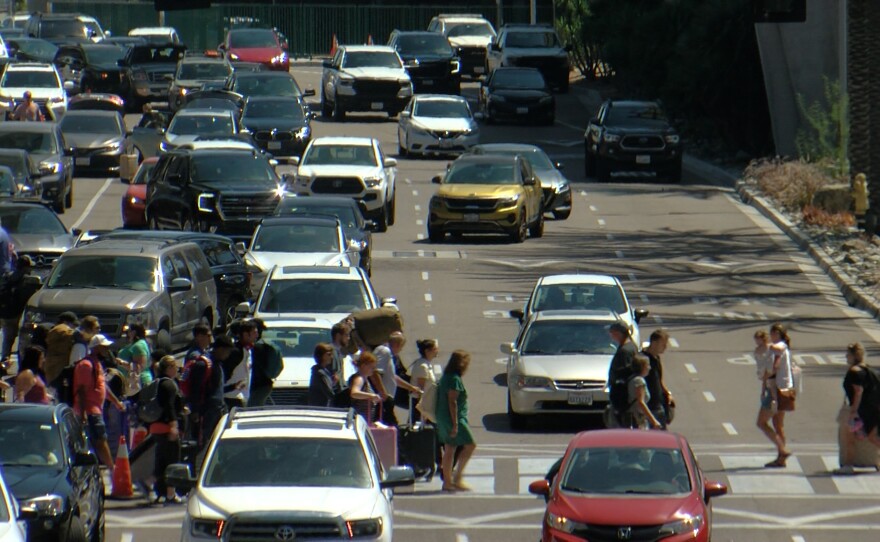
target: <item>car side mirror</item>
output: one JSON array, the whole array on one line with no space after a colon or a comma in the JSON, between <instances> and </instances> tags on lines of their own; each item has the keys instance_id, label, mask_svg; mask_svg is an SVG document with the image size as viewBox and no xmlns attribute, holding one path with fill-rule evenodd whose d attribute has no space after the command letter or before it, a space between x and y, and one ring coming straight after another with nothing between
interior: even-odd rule
<instances>
[{"instance_id":1,"label":"car side mirror","mask_svg":"<svg viewBox=\"0 0 880 542\"><path fill-rule=\"evenodd\" d=\"M73 81L68 80L63 82L63 87L66 92L70 92L74 90L75 86Z\"/></svg>"},{"instance_id":2,"label":"car side mirror","mask_svg":"<svg viewBox=\"0 0 880 542\"><path fill-rule=\"evenodd\" d=\"M390 168L397 167L398 163L396 159L392 158L386 158L383 163L384 168Z\"/></svg>"},{"instance_id":3,"label":"car side mirror","mask_svg":"<svg viewBox=\"0 0 880 542\"><path fill-rule=\"evenodd\" d=\"M565 169L565 167L563 163L559 162L555 162L554 165L554 166L556 169L561 171Z\"/></svg>"},{"instance_id":4,"label":"car side mirror","mask_svg":"<svg viewBox=\"0 0 880 542\"><path fill-rule=\"evenodd\" d=\"M188 490L196 486L197 480L192 473L189 465L182 463L175 463L167 466L165 472L165 479L168 484L173 484L173 487Z\"/></svg>"},{"instance_id":5,"label":"car side mirror","mask_svg":"<svg viewBox=\"0 0 880 542\"><path fill-rule=\"evenodd\" d=\"M529 493L536 495L543 496L549 496L550 490L550 485L548 481L544 479L535 481L529 484L528 489Z\"/></svg>"},{"instance_id":6,"label":"car side mirror","mask_svg":"<svg viewBox=\"0 0 880 542\"><path fill-rule=\"evenodd\" d=\"M182 277L179 277L172 279L171 283L169 286L169 291L173 293L174 292L188 291L192 289L192 282L190 279Z\"/></svg>"},{"instance_id":7,"label":"car side mirror","mask_svg":"<svg viewBox=\"0 0 880 542\"><path fill-rule=\"evenodd\" d=\"M533 186L537 184L537 179L534 177L530 177L523 179L523 185L528 186Z\"/></svg>"},{"instance_id":8,"label":"car side mirror","mask_svg":"<svg viewBox=\"0 0 880 542\"><path fill-rule=\"evenodd\" d=\"M246 244L241 241L239 241L234 244L235 249L240 255L244 254L247 250Z\"/></svg>"},{"instance_id":9,"label":"car side mirror","mask_svg":"<svg viewBox=\"0 0 880 542\"><path fill-rule=\"evenodd\" d=\"M399 117L402 118L407 118L411 117L411 112L409 111L402 111L399 113Z\"/></svg>"},{"instance_id":10,"label":"car side mirror","mask_svg":"<svg viewBox=\"0 0 880 542\"><path fill-rule=\"evenodd\" d=\"M396 307L397 305L397 299L394 297L382 297L380 300L381 305L384 306L392 306Z\"/></svg>"},{"instance_id":11,"label":"car side mirror","mask_svg":"<svg viewBox=\"0 0 880 542\"><path fill-rule=\"evenodd\" d=\"M89 466L98 465L99 463L97 455L91 452L78 452L74 455L72 463L76 467L85 467Z\"/></svg>"},{"instance_id":12,"label":"car side mirror","mask_svg":"<svg viewBox=\"0 0 880 542\"><path fill-rule=\"evenodd\" d=\"M323 60L322 65L323 68L332 69L333 67L332 59L327 59Z\"/></svg>"},{"instance_id":13,"label":"car side mirror","mask_svg":"<svg viewBox=\"0 0 880 542\"><path fill-rule=\"evenodd\" d=\"M637 323L638 323L649 314L649 310L645 309L636 309L634 312L634 318L636 322Z\"/></svg>"},{"instance_id":14,"label":"car side mirror","mask_svg":"<svg viewBox=\"0 0 880 542\"><path fill-rule=\"evenodd\" d=\"M226 50L226 46L222 43L220 43L219 45L218 43L217 50L220 51L224 51Z\"/></svg>"},{"instance_id":15,"label":"car side mirror","mask_svg":"<svg viewBox=\"0 0 880 542\"><path fill-rule=\"evenodd\" d=\"M412 467L404 466L392 466L386 471L384 479L380 481L380 488L385 489L409 486L415 484L415 477Z\"/></svg>"},{"instance_id":16,"label":"car side mirror","mask_svg":"<svg viewBox=\"0 0 880 542\"><path fill-rule=\"evenodd\" d=\"M298 166L300 163L300 157L294 156L288 158L288 164L292 166Z\"/></svg>"},{"instance_id":17,"label":"car side mirror","mask_svg":"<svg viewBox=\"0 0 880 542\"><path fill-rule=\"evenodd\" d=\"M307 87L303 92L303 96L306 97L314 97L316 94L315 90L316 89Z\"/></svg>"},{"instance_id":18,"label":"car side mirror","mask_svg":"<svg viewBox=\"0 0 880 542\"><path fill-rule=\"evenodd\" d=\"M706 481L704 489L704 500L707 501L714 497L719 497L727 494L728 490L727 486L719 482L715 481Z\"/></svg>"},{"instance_id":19,"label":"car side mirror","mask_svg":"<svg viewBox=\"0 0 880 542\"><path fill-rule=\"evenodd\" d=\"M240 303L236 305L234 313L236 317L242 317L248 315L251 311L251 307L249 303L245 301Z\"/></svg>"},{"instance_id":20,"label":"car side mirror","mask_svg":"<svg viewBox=\"0 0 880 542\"><path fill-rule=\"evenodd\" d=\"M34 508L21 508L15 500L15 506L16 512L15 517L19 520L35 520L39 518L39 512Z\"/></svg>"},{"instance_id":21,"label":"car side mirror","mask_svg":"<svg viewBox=\"0 0 880 542\"><path fill-rule=\"evenodd\" d=\"M75 236L79 236L83 234L83 230L80 228L73 228L71 231L71 233Z\"/></svg>"},{"instance_id":22,"label":"car side mirror","mask_svg":"<svg viewBox=\"0 0 880 542\"><path fill-rule=\"evenodd\" d=\"M509 311L509 315L513 318L515 318L521 323L523 322L524 316L524 311L521 309L514 309Z\"/></svg>"},{"instance_id":23,"label":"car side mirror","mask_svg":"<svg viewBox=\"0 0 880 542\"><path fill-rule=\"evenodd\" d=\"M281 163L278 159L272 158L270 159L269 160L269 164L274 168L275 168Z\"/></svg>"},{"instance_id":24,"label":"car side mirror","mask_svg":"<svg viewBox=\"0 0 880 542\"><path fill-rule=\"evenodd\" d=\"M432 177L431 182L434 184L441 184L442 182L442 176L437 175L437 176Z\"/></svg>"},{"instance_id":25,"label":"car side mirror","mask_svg":"<svg viewBox=\"0 0 880 542\"><path fill-rule=\"evenodd\" d=\"M508 355L512 355L515 351L515 347L513 343L502 343L499 348L500 351L504 354Z\"/></svg>"}]
</instances>

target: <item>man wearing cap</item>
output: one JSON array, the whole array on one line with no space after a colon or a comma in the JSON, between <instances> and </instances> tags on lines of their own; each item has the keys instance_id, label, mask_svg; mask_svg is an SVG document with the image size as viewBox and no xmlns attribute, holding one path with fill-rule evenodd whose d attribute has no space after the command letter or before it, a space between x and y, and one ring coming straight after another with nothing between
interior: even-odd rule
<instances>
[{"instance_id":1,"label":"man wearing cap","mask_svg":"<svg viewBox=\"0 0 880 542\"><path fill-rule=\"evenodd\" d=\"M74 370L73 384L74 394L74 412L81 419L89 434L91 441L100 460L112 471L114 464L107 438L107 432L103 417L103 407L105 399L110 401L119 411L123 411L125 407L115 395L106 388L105 384L104 369L101 360L110 355L109 347L114 343L102 334L95 334L89 341L89 354L81 360L77 361Z\"/></svg>"},{"instance_id":2,"label":"man wearing cap","mask_svg":"<svg viewBox=\"0 0 880 542\"><path fill-rule=\"evenodd\" d=\"M3 333L2 350L0 354L0 361L5 363L9 360L13 346L19 331L19 321L29 298L40 288L39 278L30 274L32 269L32 259L27 255L23 255L18 258L15 271L6 277L6 281L2 290L2 299L0 299L0 325Z\"/></svg>"},{"instance_id":3,"label":"man wearing cap","mask_svg":"<svg viewBox=\"0 0 880 542\"><path fill-rule=\"evenodd\" d=\"M13 120L18 121L44 121L45 119L38 105L33 102L31 91L25 91L23 97L24 101L15 108L13 115Z\"/></svg>"}]
</instances>

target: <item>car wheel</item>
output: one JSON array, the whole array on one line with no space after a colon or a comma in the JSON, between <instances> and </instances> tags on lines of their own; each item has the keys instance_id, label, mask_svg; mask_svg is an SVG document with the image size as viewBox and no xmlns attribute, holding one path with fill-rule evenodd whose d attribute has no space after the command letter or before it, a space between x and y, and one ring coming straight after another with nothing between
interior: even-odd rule
<instances>
[{"instance_id":1,"label":"car wheel","mask_svg":"<svg viewBox=\"0 0 880 542\"><path fill-rule=\"evenodd\" d=\"M327 101L322 91L321 100L321 113L324 118L329 118L332 113L332 109L330 105Z\"/></svg>"},{"instance_id":2,"label":"car wheel","mask_svg":"<svg viewBox=\"0 0 880 542\"><path fill-rule=\"evenodd\" d=\"M593 156L589 151L589 145L588 140L584 139L584 150L585 172L586 177L591 177L595 176L596 172L595 164L595 160Z\"/></svg>"},{"instance_id":3,"label":"car wheel","mask_svg":"<svg viewBox=\"0 0 880 542\"><path fill-rule=\"evenodd\" d=\"M226 326L235 319L235 310L237 305L245 301L243 298L235 297L229 299L221 314L223 321L219 324Z\"/></svg>"},{"instance_id":4,"label":"car wheel","mask_svg":"<svg viewBox=\"0 0 880 542\"><path fill-rule=\"evenodd\" d=\"M611 167L609 161L599 156L595 156L595 164L596 176L599 182L606 183L611 181Z\"/></svg>"},{"instance_id":5,"label":"car wheel","mask_svg":"<svg viewBox=\"0 0 880 542\"><path fill-rule=\"evenodd\" d=\"M64 532L61 533L60 540L67 542L89 542L85 530L82 520L76 515L72 514L69 522Z\"/></svg>"},{"instance_id":6,"label":"car wheel","mask_svg":"<svg viewBox=\"0 0 880 542\"><path fill-rule=\"evenodd\" d=\"M526 221L526 213L523 208L520 212L520 219L516 226L509 233L512 243L521 243L525 241L528 233L528 225Z\"/></svg>"},{"instance_id":7,"label":"car wheel","mask_svg":"<svg viewBox=\"0 0 880 542\"><path fill-rule=\"evenodd\" d=\"M511 403L509 394L508 393L507 404L507 414L509 422L511 429L518 430L522 430L526 428L527 421L526 417L513 411Z\"/></svg>"},{"instance_id":8,"label":"car wheel","mask_svg":"<svg viewBox=\"0 0 880 542\"><path fill-rule=\"evenodd\" d=\"M58 197L53 203L52 206L53 210L58 214L64 214L65 210L65 196L62 192Z\"/></svg>"},{"instance_id":9,"label":"car wheel","mask_svg":"<svg viewBox=\"0 0 880 542\"><path fill-rule=\"evenodd\" d=\"M542 212L539 212L538 217L534 223L530 226L529 231L529 236L533 238L540 238L543 236L544 228L544 216Z\"/></svg>"},{"instance_id":10,"label":"car wheel","mask_svg":"<svg viewBox=\"0 0 880 542\"><path fill-rule=\"evenodd\" d=\"M187 217L181 221L179 225L181 231L195 231L194 229L194 225L192 221L189 217Z\"/></svg>"},{"instance_id":11,"label":"car wheel","mask_svg":"<svg viewBox=\"0 0 880 542\"><path fill-rule=\"evenodd\" d=\"M432 226L429 221L427 228L428 238L431 243L439 243L443 242L445 237L445 233L440 229Z\"/></svg>"},{"instance_id":12,"label":"car wheel","mask_svg":"<svg viewBox=\"0 0 880 542\"><path fill-rule=\"evenodd\" d=\"M392 196L388 209L388 225L393 226L395 222L396 216L396 197Z\"/></svg>"},{"instance_id":13,"label":"car wheel","mask_svg":"<svg viewBox=\"0 0 880 542\"><path fill-rule=\"evenodd\" d=\"M332 111L333 120L339 122L344 122L345 120L346 113L344 109L341 105L338 100L333 102Z\"/></svg>"},{"instance_id":14,"label":"car wheel","mask_svg":"<svg viewBox=\"0 0 880 542\"><path fill-rule=\"evenodd\" d=\"M387 231L388 227L388 216L385 208L383 208L377 216L376 225L376 231L383 233Z\"/></svg>"},{"instance_id":15,"label":"car wheel","mask_svg":"<svg viewBox=\"0 0 880 542\"><path fill-rule=\"evenodd\" d=\"M161 350L165 352L171 352L171 338L170 333L168 329L163 327L159 329L156 335L155 342L155 350Z\"/></svg>"},{"instance_id":16,"label":"car wheel","mask_svg":"<svg viewBox=\"0 0 880 542\"><path fill-rule=\"evenodd\" d=\"M74 190L73 188L73 184L71 181L69 188L69 190L65 198L64 204L65 208L71 208L73 205L73 194Z\"/></svg>"},{"instance_id":17,"label":"car wheel","mask_svg":"<svg viewBox=\"0 0 880 542\"><path fill-rule=\"evenodd\" d=\"M564 211L553 211L553 216L555 220L564 220L568 219L571 213L571 210L568 210Z\"/></svg>"}]
</instances>

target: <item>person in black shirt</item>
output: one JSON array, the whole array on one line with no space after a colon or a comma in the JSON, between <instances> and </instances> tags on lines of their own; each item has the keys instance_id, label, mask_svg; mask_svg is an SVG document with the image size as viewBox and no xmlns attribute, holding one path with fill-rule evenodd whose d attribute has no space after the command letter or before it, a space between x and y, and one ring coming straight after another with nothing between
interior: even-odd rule
<instances>
[{"instance_id":1,"label":"person in black shirt","mask_svg":"<svg viewBox=\"0 0 880 542\"><path fill-rule=\"evenodd\" d=\"M324 343L320 343L315 346L314 354L315 366L313 364L309 388L308 402L309 406L329 407L333 406L334 397L341 390L338 378L333 371L333 361L334 349L330 344Z\"/></svg>"},{"instance_id":2,"label":"person in black shirt","mask_svg":"<svg viewBox=\"0 0 880 542\"><path fill-rule=\"evenodd\" d=\"M264 406L272 391L274 382L283 369L283 362L281 354L277 347L270 343L262 340L262 332L267 329L266 324L260 319L251 319L257 331L256 340L251 346L251 366L250 389L246 406ZM241 338L244 342L244 333Z\"/></svg>"},{"instance_id":3,"label":"person in black shirt","mask_svg":"<svg viewBox=\"0 0 880 542\"><path fill-rule=\"evenodd\" d=\"M648 406L661 425L662 429L666 429L669 422L669 407L674 404L672 395L666 387L663 378L663 368L660 356L665 352L668 345L669 335L664 329L657 329L650 335L649 344L642 352L650 361L650 372L646 378L647 388L650 395Z\"/></svg>"},{"instance_id":4,"label":"person in black shirt","mask_svg":"<svg viewBox=\"0 0 880 542\"><path fill-rule=\"evenodd\" d=\"M634 373L633 363L638 350L632 339L627 325L619 321L609 325L609 334L612 340L618 347L610 363L608 378L613 404L615 394L624 393L622 402L626 404L626 384L628 380ZM619 427L626 427L626 407L614 408L614 418Z\"/></svg>"},{"instance_id":5,"label":"person in black shirt","mask_svg":"<svg viewBox=\"0 0 880 542\"><path fill-rule=\"evenodd\" d=\"M178 371L177 362L173 356L167 355L160 360L158 371L160 382L157 394L157 399L162 408L162 413L158 420L150 425L150 432L156 442L154 471L156 500L157 503L164 500L165 504L176 504L182 502L173 487L167 485L164 474L167 466L180 461L180 421L184 415L183 402L176 381Z\"/></svg>"}]
</instances>

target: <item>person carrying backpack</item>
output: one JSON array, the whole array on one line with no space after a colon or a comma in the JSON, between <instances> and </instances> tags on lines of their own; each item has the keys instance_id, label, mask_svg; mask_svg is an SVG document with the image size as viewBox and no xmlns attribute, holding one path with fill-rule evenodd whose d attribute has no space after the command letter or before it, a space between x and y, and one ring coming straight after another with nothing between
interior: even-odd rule
<instances>
[{"instance_id":1,"label":"person carrying backpack","mask_svg":"<svg viewBox=\"0 0 880 542\"><path fill-rule=\"evenodd\" d=\"M157 419L151 423L149 430L156 442L155 451L155 459L153 475L155 479L155 503L163 502L167 505L178 504L182 502L174 487L169 486L165 480L165 471L168 465L179 462L181 454L180 442L181 438L180 424L185 412L182 399L176 380L178 369L176 360L173 356L167 355L159 361L158 375L158 387L155 400L160 407Z\"/></svg>"},{"instance_id":2,"label":"person carrying backpack","mask_svg":"<svg viewBox=\"0 0 880 542\"><path fill-rule=\"evenodd\" d=\"M193 345L185 355L183 370L180 376L179 388L190 411L190 434L200 447L205 443L205 437L203 429L203 422L210 392L209 381L214 370L214 365L210 357L209 350L212 340L212 333L209 327L203 324L198 324L192 329L193 339Z\"/></svg>"},{"instance_id":3,"label":"person carrying backpack","mask_svg":"<svg viewBox=\"0 0 880 542\"><path fill-rule=\"evenodd\" d=\"M114 467L114 462L107 439L107 431L103 416L103 410L105 399L113 403L120 412L126 408L113 393L106 389L104 371L101 359L109 353L109 346L114 343L103 335L98 334L91 338L89 345L91 352L74 365L73 382L73 389L74 395L73 404L74 412L83 421L83 426L87 428L91 442L102 463L112 471Z\"/></svg>"},{"instance_id":4,"label":"person carrying backpack","mask_svg":"<svg viewBox=\"0 0 880 542\"><path fill-rule=\"evenodd\" d=\"M253 329L249 326L243 329L240 342L247 347L250 343L251 365L250 390L246 406L264 406L272 391L274 381L281 373L283 369L283 361L281 353L277 347L262 339L262 334L267 328L264 322L259 319L252 319Z\"/></svg>"},{"instance_id":5,"label":"person carrying backpack","mask_svg":"<svg viewBox=\"0 0 880 542\"><path fill-rule=\"evenodd\" d=\"M880 436L878 436L878 426L880 426L880 375L876 369L866 365L864 358L864 349L861 344L855 343L847 346L847 360L850 366L845 377L843 385L846 392L849 405L848 422L852 427L857 427L857 421L861 422L860 432L875 446L880 447Z\"/></svg>"},{"instance_id":6,"label":"person carrying backpack","mask_svg":"<svg viewBox=\"0 0 880 542\"><path fill-rule=\"evenodd\" d=\"M46 360L44 364L44 371L47 380L47 384L61 392L62 384L60 380L62 372L69 363L70 352L73 345L73 335L78 323L76 314L68 311L60 314L55 325L49 330L46 336ZM65 398L56 395L61 401Z\"/></svg>"},{"instance_id":7,"label":"person carrying backpack","mask_svg":"<svg viewBox=\"0 0 880 542\"><path fill-rule=\"evenodd\" d=\"M609 334L612 340L618 347L610 363L608 378L609 387L610 415L606 417L606 424L610 427L626 427L626 414L629 408L628 391L628 382L634 373L633 363L638 350L631 337L629 327L621 322L615 322L609 326Z\"/></svg>"}]
</instances>

